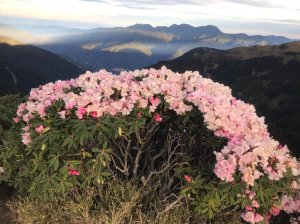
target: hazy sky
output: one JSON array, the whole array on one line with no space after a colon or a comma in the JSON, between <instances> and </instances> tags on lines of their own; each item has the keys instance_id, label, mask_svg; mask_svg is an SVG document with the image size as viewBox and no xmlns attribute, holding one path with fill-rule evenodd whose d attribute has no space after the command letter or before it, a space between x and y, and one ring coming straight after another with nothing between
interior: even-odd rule
<instances>
[{"instance_id":1,"label":"hazy sky","mask_svg":"<svg viewBox=\"0 0 300 224\"><path fill-rule=\"evenodd\" d=\"M12 23L59 25L86 28L101 26L111 27L116 26L126 26L138 23L148 23L154 26L187 23L196 26L207 25L209 24L218 26L224 32L230 32L235 33L244 32L248 34L264 34L284 35L288 37L300 39L300 0L207 0L203 1L197 0L0 0L0 22L14 24Z\"/></svg>"}]
</instances>

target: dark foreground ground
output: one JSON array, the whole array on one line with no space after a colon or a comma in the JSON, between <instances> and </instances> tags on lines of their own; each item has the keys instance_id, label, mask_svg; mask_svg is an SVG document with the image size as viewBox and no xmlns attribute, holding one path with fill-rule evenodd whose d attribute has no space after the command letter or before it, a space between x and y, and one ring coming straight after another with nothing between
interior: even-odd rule
<instances>
[{"instance_id":1,"label":"dark foreground ground","mask_svg":"<svg viewBox=\"0 0 300 224\"><path fill-rule=\"evenodd\" d=\"M11 189L10 189L6 186L4 184L0 184L0 224L8 224L13 223L11 219L10 213L8 208L6 207L5 203L12 197L12 193Z\"/></svg>"}]
</instances>

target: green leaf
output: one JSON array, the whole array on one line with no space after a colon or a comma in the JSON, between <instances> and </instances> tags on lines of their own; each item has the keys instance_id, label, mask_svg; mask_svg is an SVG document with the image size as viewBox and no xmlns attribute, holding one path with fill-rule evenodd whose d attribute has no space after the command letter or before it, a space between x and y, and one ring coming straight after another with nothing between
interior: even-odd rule
<instances>
[{"instance_id":1,"label":"green leaf","mask_svg":"<svg viewBox=\"0 0 300 224\"><path fill-rule=\"evenodd\" d=\"M264 193L261 189L258 193L259 193L259 197L261 201L263 204L264 205L266 205L265 200Z\"/></svg>"},{"instance_id":2,"label":"green leaf","mask_svg":"<svg viewBox=\"0 0 300 224\"><path fill-rule=\"evenodd\" d=\"M186 187L184 188L180 191L180 195L184 195L185 194L190 190L192 189L190 187Z\"/></svg>"},{"instance_id":3,"label":"green leaf","mask_svg":"<svg viewBox=\"0 0 300 224\"><path fill-rule=\"evenodd\" d=\"M64 141L62 145L62 147L64 147L68 145L71 137L69 137L71 136L67 137Z\"/></svg>"},{"instance_id":4,"label":"green leaf","mask_svg":"<svg viewBox=\"0 0 300 224\"><path fill-rule=\"evenodd\" d=\"M104 150L105 148L106 150L108 143L108 142L105 136L104 141L102 146Z\"/></svg>"},{"instance_id":5,"label":"green leaf","mask_svg":"<svg viewBox=\"0 0 300 224\"><path fill-rule=\"evenodd\" d=\"M206 208L201 210L200 212L203 214L208 212L209 208L209 207Z\"/></svg>"},{"instance_id":6,"label":"green leaf","mask_svg":"<svg viewBox=\"0 0 300 224\"><path fill-rule=\"evenodd\" d=\"M71 140L69 140L67 148L70 149L71 149L72 146L75 146L74 142L72 138L69 139Z\"/></svg>"},{"instance_id":7,"label":"green leaf","mask_svg":"<svg viewBox=\"0 0 300 224\"><path fill-rule=\"evenodd\" d=\"M64 193L65 191L65 186L63 182L61 182L60 185L61 192Z\"/></svg>"},{"instance_id":8,"label":"green leaf","mask_svg":"<svg viewBox=\"0 0 300 224\"><path fill-rule=\"evenodd\" d=\"M246 205L248 201L246 200L242 200L242 204L241 207L244 208L245 208ZM237 202L236 203L237 205Z\"/></svg>"},{"instance_id":9,"label":"green leaf","mask_svg":"<svg viewBox=\"0 0 300 224\"><path fill-rule=\"evenodd\" d=\"M57 158L58 157L53 157L53 158L49 160L49 164L50 168L52 165L53 167L55 162Z\"/></svg>"},{"instance_id":10,"label":"green leaf","mask_svg":"<svg viewBox=\"0 0 300 224\"><path fill-rule=\"evenodd\" d=\"M230 200L233 206L235 203L234 197L230 195Z\"/></svg>"},{"instance_id":11,"label":"green leaf","mask_svg":"<svg viewBox=\"0 0 300 224\"><path fill-rule=\"evenodd\" d=\"M108 177L112 175L111 173L107 172L103 172L100 174L104 177Z\"/></svg>"},{"instance_id":12,"label":"green leaf","mask_svg":"<svg viewBox=\"0 0 300 224\"><path fill-rule=\"evenodd\" d=\"M208 215L209 219L212 219L214 215L214 213L212 209L209 209L208 211Z\"/></svg>"},{"instance_id":13,"label":"green leaf","mask_svg":"<svg viewBox=\"0 0 300 224\"><path fill-rule=\"evenodd\" d=\"M53 166L54 166L54 170L56 171L58 169L59 165L59 161L56 157L56 159Z\"/></svg>"},{"instance_id":14,"label":"green leaf","mask_svg":"<svg viewBox=\"0 0 300 224\"><path fill-rule=\"evenodd\" d=\"M216 191L215 196L216 202L218 206L222 203L221 202L220 196L218 192L219 191Z\"/></svg>"},{"instance_id":15,"label":"green leaf","mask_svg":"<svg viewBox=\"0 0 300 224\"><path fill-rule=\"evenodd\" d=\"M84 134L81 134L80 137L80 145L83 145L84 143L84 138L85 138Z\"/></svg>"},{"instance_id":16,"label":"green leaf","mask_svg":"<svg viewBox=\"0 0 300 224\"><path fill-rule=\"evenodd\" d=\"M68 187L73 187L73 184L70 182L64 182L64 184Z\"/></svg>"},{"instance_id":17,"label":"green leaf","mask_svg":"<svg viewBox=\"0 0 300 224\"><path fill-rule=\"evenodd\" d=\"M91 158L92 156L92 154L88 152L85 152L86 157Z\"/></svg>"},{"instance_id":18,"label":"green leaf","mask_svg":"<svg viewBox=\"0 0 300 224\"><path fill-rule=\"evenodd\" d=\"M222 211L217 207L212 207L212 210L217 213Z\"/></svg>"},{"instance_id":19,"label":"green leaf","mask_svg":"<svg viewBox=\"0 0 300 224\"><path fill-rule=\"evenodd\" d=\"M189 116L185 116L183 120L183 123L186 124L188 122L189 118Z\"/></svg>"},{"instance_id":20,"label":"green leaf","mask_svg":"<svg viewBox=\"0 0 300 224\"><path fill-rule=\"evenodd\" d=\"M74 160L70 161L71 166L72 165L75 165L76 166L81 164L82 162L78 160Z\"/></svg>"},{"instance_id":21,"label":"green leaf","mask_svg":"<svg viewBox=\"0 0 300 224\"><path fill-rule=\"evenodd\" d=\"M228 197L228 193L226 193L222 195L221 200L222 201L223 201Z\"/></svg>"},{"instance_id":22,"label":"green leaf","mask_svg":"<svg viewBox=\"0 0 300 224\"><path fill-rule=\"evenodd\" d=\"M91 151L95 153L98 153L102 151L98 148L92 148Z\"/></svg>"}]
</instances>

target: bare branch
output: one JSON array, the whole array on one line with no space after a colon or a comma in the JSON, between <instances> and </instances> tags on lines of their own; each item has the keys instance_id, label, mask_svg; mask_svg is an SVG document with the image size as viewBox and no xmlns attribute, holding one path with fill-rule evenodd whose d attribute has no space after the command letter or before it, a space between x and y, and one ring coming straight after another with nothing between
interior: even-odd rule
<instances>
[{"instance_id":1,"label":"bare branch","mask_svg":"<svg viewBox=\"0 0 300 224\"><path fill-rule=\"evenodd\" d=\"M137 179L137 173L139 166L141 156L143 152L140 147L139 149L138 147L138 151L137 154L135 158L134 164L133 175L133 179Z\"/></svg>"},{"instance_id":2,"label":"bare branch","mask_svg":"<svg viewBox=\"0 0 300 224\"><path fill-rule=\"evenodd\" d=\"M159 212L158 213L156 217L156 222L154 223L157 223L159 219L159 217L166 213L170 210L181 205L183 203L178 204L181 200L183 196L182 195L178 197L177 198L177 199L167 206L163 211Z\"/></svg>"}]
</instances>

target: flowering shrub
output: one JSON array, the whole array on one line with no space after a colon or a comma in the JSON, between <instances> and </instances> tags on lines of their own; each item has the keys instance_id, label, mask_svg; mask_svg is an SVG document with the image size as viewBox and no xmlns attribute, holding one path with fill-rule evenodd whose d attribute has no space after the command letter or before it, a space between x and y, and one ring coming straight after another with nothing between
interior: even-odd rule
<instances>
[{"instance_id":1,"label":"flowering shrub","mask_svg":"<svg viewBox=\"0 0 300 224\"><path fill-rule=\"evenodd\" d=\"M264 119L256 115L254 107L232 97L230 88L202 77L196 72L174 73L164 67L160 70L146 69L130 72L122 72L118 77L101 69L97 74L88 72L75 79L47 84L31 90L28 101L19 105L15 121L22 126L22 146L14 147L7 145L2 155L7 180L22 191L28 191L32 197L39 194L49 196L72 189L77 186L95 185L118 179L131 180L144 186L160 182L157 192L161 194L168 194L180 191L179 201L183 196L188 197L195 206L195 210L212 218L218 213L225 210L238 209L242 211L241 217L249 223L266 222L273 216L277 216L282 209L289 213L300 212L299 185L300 165L296 158L292 157L287 147L281 145L269 135Z\"/></svg>"}]
</instances>

